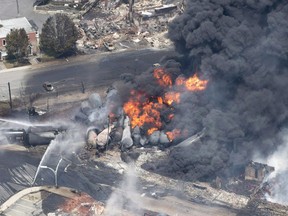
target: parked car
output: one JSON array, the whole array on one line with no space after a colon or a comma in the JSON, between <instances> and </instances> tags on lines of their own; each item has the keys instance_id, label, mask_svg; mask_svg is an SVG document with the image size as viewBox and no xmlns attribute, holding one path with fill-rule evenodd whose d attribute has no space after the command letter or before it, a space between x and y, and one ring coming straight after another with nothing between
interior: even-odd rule
<instances>
[{"instance_id":1,"label":"parked car","mask_svg":"<svg viewBox=\"0 0 288 216\"><path fill-rule=\"evenodd\" d=\"M54 90L54 89L53 85L49 82L45 82L43 85L43 88L47 91L49 92Z\"/></svg>"},{"instance_id":2,"label":"parked car","mask_svg":"<svg viewBox=\"0 0 288 216\"><path fill-rule=\"evenodd\" d=\"M111 43L105 42L103 43L105 47L108 51L112 51L116 49L115 48Z\"/></svg>"},{"instance_id":3,"label":"parked car","mask_svg":"<svg viewBox=\"0 0 288 216\"><path fill-rule=\"evenodd\" d=\"M154 67L160 67L162 66L158 63L154 63L153 66Z\"/></svg>"}]
</instances>

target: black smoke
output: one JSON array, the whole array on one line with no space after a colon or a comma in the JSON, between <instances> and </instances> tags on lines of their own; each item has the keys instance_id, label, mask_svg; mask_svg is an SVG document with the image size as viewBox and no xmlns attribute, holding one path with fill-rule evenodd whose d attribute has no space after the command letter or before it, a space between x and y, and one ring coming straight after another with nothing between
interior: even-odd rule
<instances>
[{"instance_id":1,"label":"black smoke","mask_svg":"<svg viewBox=\"0 0 288 216\"><path fill-rule=\"evenodd\" d=\"M191 146L175 148L170 154L170 158L154 166L153 169L169 174L180 174L189 179L196 179L228 174L235 165L242 164L251 159L255 153L266 155L274 151L280 143L276 141L276 137L280 130L288 126L288 96L287 92L288 76L288 2L284 0L186 0L186 10L169 24L169 37L174 42L175 48L181 57L181 65L174 73L179 73L179 68L186 76L197 72L204 78L210 80L206 92L196 93L187 93L182 96L180 105L176 107L176 112L174 120L174 124L169 126L188 130L190 135L197 133L205 128L205 136ZM147 84L151 92L153 80Z\"/></svg>"}]
</instances>

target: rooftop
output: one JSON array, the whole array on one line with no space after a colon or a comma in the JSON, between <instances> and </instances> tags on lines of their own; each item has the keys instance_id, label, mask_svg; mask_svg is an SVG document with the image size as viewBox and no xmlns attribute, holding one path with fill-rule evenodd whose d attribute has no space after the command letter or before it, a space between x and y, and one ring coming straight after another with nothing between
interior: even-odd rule
<instances>
[{"instance_id":1,"label":"rooftop","mask_svg":"<svg viewBox=\"0 0 288 216\"><path fill-rule=\"evenodd\" d=\"M34 187L27 188L19 192L8 199L5 203L0 206L0 214L4 216L31 215L31 216L52 214L50 215L79 215L83 216L94 215L101 215L104 211L104 204L95 200L87 194L78 191L70 188L64 187L40 186Z\"/></svg>"},{"instance_id":2,"label":"rooftop","mask_svg":"<svg viewBox=\"0 0 288 216\"><path fill-rule=\"evenodd\" d=\"M2 25L2 27L0 27L0 34L0 38L5 38L10 31L15 28L16 29L24 28L27 33L35 32L35 31L30 23L27 19L26 17L20 17L18 18L8 19L4 20L0 20L0 26Z\"/></svg>"}]
</instances>

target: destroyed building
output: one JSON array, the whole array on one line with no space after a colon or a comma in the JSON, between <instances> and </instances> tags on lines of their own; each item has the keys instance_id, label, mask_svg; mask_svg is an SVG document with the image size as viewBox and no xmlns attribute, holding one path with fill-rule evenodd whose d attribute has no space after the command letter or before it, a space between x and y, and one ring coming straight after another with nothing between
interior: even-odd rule
<instances>
[{"instance_id":1,"label":"destroyed building","mask_svg":"<svg viewBox=\"0 0 288 216\"><path fill-rule=\"evenodd\" d=\"M89 1L87 0L52 0L52 2L61 3L85 3Z\"/></svg>"},{"instance_id":2,"label":"destroyed building","mask_svg":"<svg viewBox=\"0 0 288 216\"><path fill-rule=\"evenodd\" d=\"M253 180L262 182L264 179L266 177L275 170L275 168L268 165L252 161L250 161L245 168L245 180Z\"/></svg>"},{"instance_id":3,"label":"destroyed building","mask_svg":"<svg viewBox=\"0 0 288 216\"><path fill-rule=\"evenodd\" d=\"M180 6L176 4L160 4L160 1L146 1L137 1L133 6L133 18L134 22L130 23L127 18L129 9L127 4L109 3L109 8L105 7L105 2L100 1L83 16L83 19L79 20L78 26L83 37L77 42L78 49L84 52L100 49L111 51L111 50L115 50L131 48L141 48L148 47L165 48L171 46L171 41L166 37L168 21L173 19L180 10ZM108 48L104 44L111 44L112 49Z\"/></svg>"}]
</instances>

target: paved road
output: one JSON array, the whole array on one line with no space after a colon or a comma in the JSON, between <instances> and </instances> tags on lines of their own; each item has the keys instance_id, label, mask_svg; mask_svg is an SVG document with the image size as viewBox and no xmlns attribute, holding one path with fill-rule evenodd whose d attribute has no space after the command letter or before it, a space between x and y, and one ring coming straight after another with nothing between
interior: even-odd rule
<instances>
[{"instance_id":1,"label":"paved road","mask_svg":"<svg viewBox=\"0 0 288 216\"><path fill-rule=\"evenodd\" d=\"M160 60L163 56L172 52L172 51L163 50L159 51L146 49L147 50L126 51L115 53L106 53L83 56L68 59L68 61L64 60L47 64L40 64L35 66L31 66L19 68L6 72L0 73L0 97L4 98L8 96L7 87L7 83L10 82L12 90L12 95L17 96L19 95L20 91L25 91L26 94L37 93L43 93L45 92L42 86L43 83L47 81L52 83L59 92L64 91L76 90L81 88L81 82L83 82L85 86L94 87L112 84L115 80L119 80L121 74L125 73L129 73L137 75L150 68L151 68L152 64Z\"/></svg>"}]
</instances>

